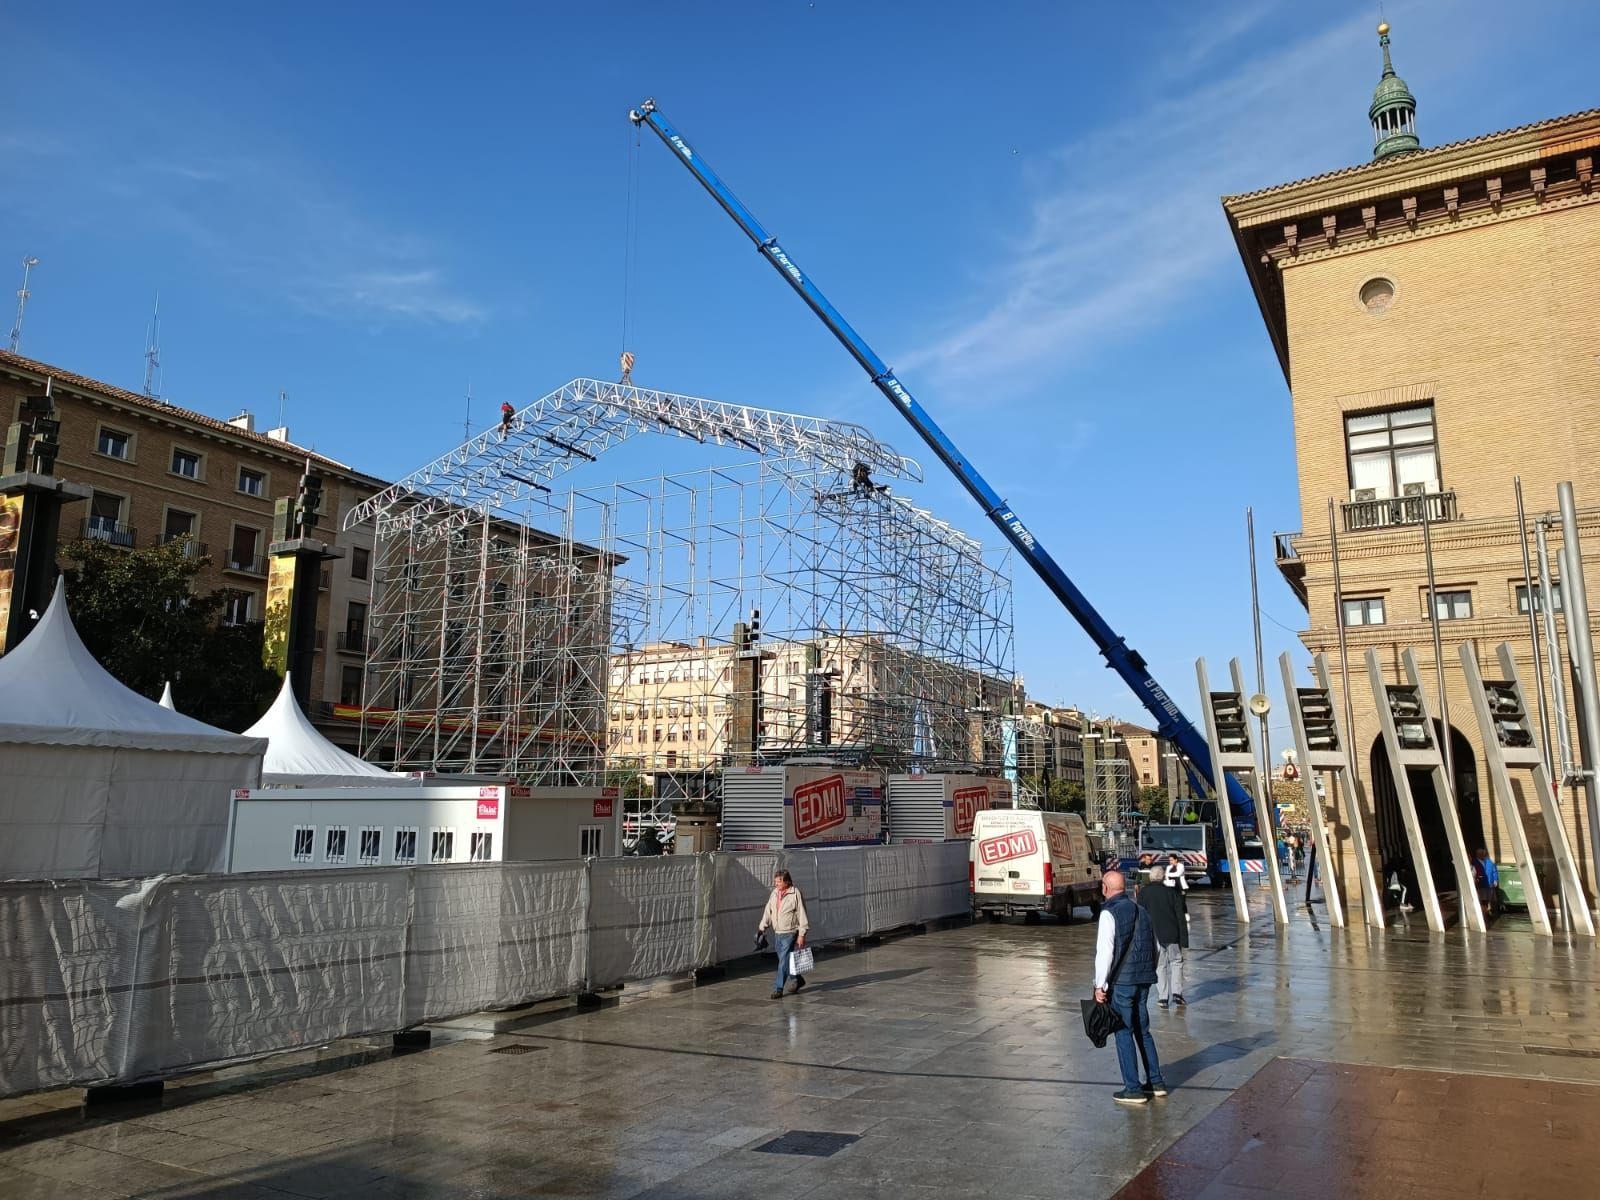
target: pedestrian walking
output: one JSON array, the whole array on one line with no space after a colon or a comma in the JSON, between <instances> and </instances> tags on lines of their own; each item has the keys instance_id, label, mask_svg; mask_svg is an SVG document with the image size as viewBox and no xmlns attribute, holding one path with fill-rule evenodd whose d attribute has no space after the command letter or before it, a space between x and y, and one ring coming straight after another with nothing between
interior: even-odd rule
<instances>
[{"instance_id":1,"label":"pedestrian walking","mask_svg":"<svg viewBox=\"0 0 1600 1200\"><path fill-rule=\"evenodd\" d=\"M1184 997L1183 953L1189 943L1186 896L1170 877L1163 879L1161 873L1152 871L1152 880L1165 884L1141 889L1137 902L1147 913L1158 950L1156 969L1157 1004L1166 1010L1170 1005L1187 1006Z\"/></svg>"},{"instance_id":2,"label":"pedestrian walking","mask_svg":"<svg viewBox=\"0 0 1600 1200\"><path fill-rule=\"evenodd\" d=\"M1480 903L1487 915L1493 917L1499 915L1499 878L1498 869L1485 848L1479 847L1474 854L1473 869Z\"/></svg>"},{"instance_id":3,"label":"pedestrian walking","mask_svg":"<svg viewBox=\"0 0 1600 1200\"><path fill-rule=\"evenodd\" d=\"M1149 1027L1148 993L1156 981L1156 947L1148 913L1127 896L1125 879L1121 871L1109 871L1102 876L1102 889L1106 899L1099 918L1094 971L1095 999L1110 1003L1123 1025L1115 1034L1122 1089L1112 1097L1118 1104L1141 1105L1168 1094ZM1142 1058L1146 1080L1141 1086L1139 1066Z\"/></svg>"},{"instance_id":4,"label":"pedestrian walking","mask_svg":"<svg viewBox=\"0 0 1600 1200\"><path fill-rule=\"evenodd\" d=\"M1189 886L1187 879L1187 867L1178 852L1169 853L1165 870L1165 877L1164 882L1169 886L1176 887L1186 893Z\"/></svg>"},{"instance_id":5,"label":"pedestrian walking","mask_svg":"<svg viewBox=\"0 0 1600 1200\"><path fill-rule=\"evenodd\" d=\"M771 1000L782 999L789 978L789 955L792 950L805 947L809 924L803 898L787 870L780 869L775 872L773 890L764 909L757 932L762 934L770 927L773 931L778 963ZM805 977L795 975L795 992L805 987Z\"/></svg>"}]
</instances>

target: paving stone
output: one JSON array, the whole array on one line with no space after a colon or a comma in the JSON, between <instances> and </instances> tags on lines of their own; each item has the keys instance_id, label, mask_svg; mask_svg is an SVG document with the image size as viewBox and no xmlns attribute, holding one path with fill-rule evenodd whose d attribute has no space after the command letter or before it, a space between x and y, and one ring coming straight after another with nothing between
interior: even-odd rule
<instances>
[{"instance_id":1,"label":"paving stone","mask_svg":"<svg viewBox=\"0 0 1600 1200\"><path fill-rule=\"evenodd\" d=\"M1084 1040L1076 1009L1092 968L1092 926L970 925L827 954L806 993L769 1003L764 970L685 990L650 988L648 997L586 1013L536 1014L401 1057L361 1038L171 1082L158 1107L86 1114L72 1092L0 1102L0 1199L105 1200L114 1195L247 1200L494 1200L498 1197L934 1197L969 1192L1013 1198L1130 1196L1403 1195L1425 1199L1446 1182L1454 1195L1529 1195L1527 1183L1577 1196L1592 1191L1599 1058L1526 1052L1523 1047L1600 1048L1600 965L1589 943L1540 941L1506 923L1472 942L1409 925L1379 932L1314 928L1300 917L1280 940L1264 910L1244 937L1229 914L1231 899L1195 892L1188 1009L1151 1013L1172 1096L1139 1111L1115 1107L1116 1057ZM753 1153L753 1146L793 1129L862 1135L828 1160ZM1273 1164L1289 1147L1306 1162L1344 1164L1343 1193L1326 1176ZM535 1054L491 1055L504 1045L539 1046Z\"/></svg>"}]
</instances>

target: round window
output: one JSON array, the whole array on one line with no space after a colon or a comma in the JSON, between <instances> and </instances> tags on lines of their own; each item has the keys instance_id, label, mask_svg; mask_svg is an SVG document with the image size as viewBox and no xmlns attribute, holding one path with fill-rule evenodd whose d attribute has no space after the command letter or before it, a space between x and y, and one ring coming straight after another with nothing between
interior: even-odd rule
<instances>
[{"instance_id":1,"label":"round window","mask_svg":"<svg viewBox=\"0 0 1600 1200\"><path fill-rule=\"evenodd\" d=\"M1358 295L1362 307L1371 314L1381 314L1391 306L1395 295L1394 284L1386 278L1378 277L1367 281L1361 288Z\"/></svg>"}]
</instances>

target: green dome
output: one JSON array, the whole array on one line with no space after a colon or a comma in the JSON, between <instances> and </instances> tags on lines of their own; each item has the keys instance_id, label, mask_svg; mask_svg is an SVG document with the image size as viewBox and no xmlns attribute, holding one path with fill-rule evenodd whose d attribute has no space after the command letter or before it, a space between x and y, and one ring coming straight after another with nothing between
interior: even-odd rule
<instances>
[{"instance_id":1,"label":"green dome","mask_svg":"<svg viewBox=\"0 0 1600 1200\"><path fill-rule=\"evenodd\" d=\"M1387 22L1377 27L1384 61L1383 73L1375 90L1369 112L1375 140L1374 159L1383 158L1393 154L1419 150L1420 146L1415 127L1415 98L1403 80L1395 72L1391 61Z\"/></svg>"},{"instance_id":2,"label":"green dome","mask_svg":"<svg viewBox=\"0 0 1600 1200\"><path fill-rule=\"evenodd\" d=\"M1383 77L1375 89L1369 115L1374 115L1382 109L1399 104L1415 109L1415 99L1404 81L1399 77L1391 72Z\"/></svg>"}]
</instances>

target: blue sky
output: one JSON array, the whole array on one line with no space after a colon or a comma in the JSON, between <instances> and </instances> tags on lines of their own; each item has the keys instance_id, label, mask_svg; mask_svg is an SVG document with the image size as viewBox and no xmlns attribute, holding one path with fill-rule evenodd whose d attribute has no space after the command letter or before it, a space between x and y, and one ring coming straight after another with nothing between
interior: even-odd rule
<instances>
[{"instance_id":1,"label":"blue sky","mask_svg":"<svg viewBox=\"0 0 1600 1200\"><path fill-rule=\"evenodd\" d=\"M1365 109L1380 70L1375 5L1278 0L1143 4L834 2L379 5L52 4L14 0L5 19L9 67L0 86L0 287L9 292L22 254L39 256L22 352L137 390L152 296L160 291L165 395L221 417L245 407L273 419L282 388L294 438L379 475L399 476L459 442L468 378L481 425L504 398L520 405L579 375L612 376L621 342L632 106L651 94L938 418L1193 716L1195 656L1220 664L1251 649L1244 507L1255 505L1269 654L1292 645L1305 614L1272 569L1270 533L1298 522L1288 395L1234 249L1217 197L1367 160ZM931 468L917 499L976 534L999 540L853 364L659 143L639 149L638 252L629 341L641 385L859 420ZM1515 9L1465 0L1388 3L1397 68L1416 91L1425 146L1590 107L1600 6L1526 0ZM1139 720L1138 708L1042 586L1018 568L1018 665L1033 694ZM658 465L633 452L615 468L642 474Z\"/></svg>"}]
</instances>

